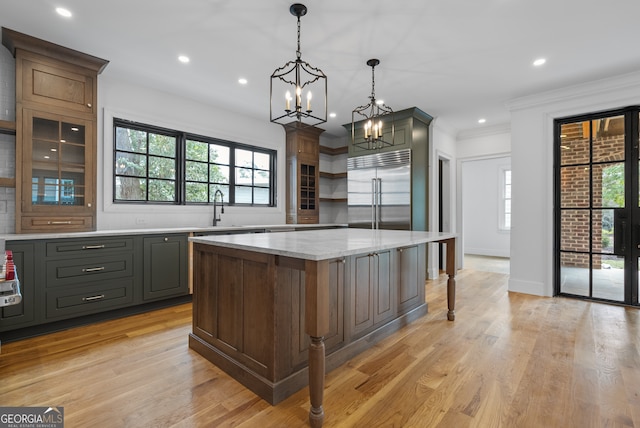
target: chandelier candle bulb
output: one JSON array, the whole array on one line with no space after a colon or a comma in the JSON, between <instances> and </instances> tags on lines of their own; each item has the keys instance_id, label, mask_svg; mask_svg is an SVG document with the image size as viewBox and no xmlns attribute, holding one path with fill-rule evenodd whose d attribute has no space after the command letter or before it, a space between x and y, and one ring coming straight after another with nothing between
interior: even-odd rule
<instances>
[{"instance_id":1,"label":"chandelier candle bulb","mask_svg":"<svg viewBox=\"0 0 640 428\"><path fill-rule=\"evenodd\" d=\"M285 111L289 111L291 110L290 106L291 98L292 100L291 95L289 91L287 91L285 95L286 105Z\"/></svg>"},{"instance_id":2,"label":"chandelier candle bulb","mask_svg":"<svg viewBox=\"0 0 640 428\"><path fill-rule=\"evenodd\" d=\"M311 104L312 94L310 90L307 94L307 112L310 112L311 110Z\"/></svg>"}]
</instances>

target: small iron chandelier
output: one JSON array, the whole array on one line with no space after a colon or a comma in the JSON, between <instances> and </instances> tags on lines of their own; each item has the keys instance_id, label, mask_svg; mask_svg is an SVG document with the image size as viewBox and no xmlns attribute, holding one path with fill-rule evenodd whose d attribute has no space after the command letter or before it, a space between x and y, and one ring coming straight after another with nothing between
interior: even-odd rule
<instances>
[{"instance_id":1,"label":"small iron chandelier","mask_svg":"<svg viewBox=\"0 0 640 428\"><path fill-rule=\"evenodd\" d=\"M314 126L327 121L327 77L320 69L312 66L301 59L300 38L300 18L308 13L306 6L297 3L290 6L290 13L297 17L297 42L296 59L275 70L271 76L270 93L270 121L286 126ZM311 105L321 107L316 110ZM314 99L312 104L312 86ZM325 99L317 99L322 95Z\"/></svg>"},{"instance_id":2,"label":"small iron chandelier","mask_svg":"<svg viewBox=\"0 0 640 428\"><path fill-rule=\"evenodd\" d=\"M373 150L394 145L394 137L395 131L393 110L384 104L383 100L376 100L375 95L375 67L381 62L377 59L369 59L366 64L372 68L372 86L369 104L358 107L352 111L352 145L367 150ZM356 123L362 130L356 137Z\"/></svg>"}]
</instances>

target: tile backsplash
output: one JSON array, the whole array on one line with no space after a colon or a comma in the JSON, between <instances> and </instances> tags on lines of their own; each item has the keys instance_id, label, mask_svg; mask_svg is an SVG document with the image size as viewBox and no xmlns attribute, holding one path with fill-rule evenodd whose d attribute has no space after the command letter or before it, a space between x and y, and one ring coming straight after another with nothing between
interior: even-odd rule
<instances>
[{"instance_id":1,"label":"tile backsplash","mask_svg":"<svg viewBox=\"0 0 640 428\"><path fill-rule=\"evenodd\" d=\"M9 51L2 46L0 49L0 120L11 121L15 121L15 60ZM15 207L16 199L15 188L9 187L0 187L0 234L4 234L15 233ZM0 134L0 177L7 178L15 178L15 147L16 143L14 135Z\"/></svg>"}]
</instances>

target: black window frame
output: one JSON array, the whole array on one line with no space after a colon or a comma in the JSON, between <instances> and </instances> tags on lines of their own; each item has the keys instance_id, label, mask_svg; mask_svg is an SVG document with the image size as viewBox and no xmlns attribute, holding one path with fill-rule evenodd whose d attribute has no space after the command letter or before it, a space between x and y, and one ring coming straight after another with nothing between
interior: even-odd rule
<instances>
[{"instance_id":1,"label":"black window frame","mask_svg":"<svg viewBox=\"0 0 640 428\"><path fill-rule=\"evenodd\" d=\"M224 203L230 206L241 206L272 207L276 206L277 196L277 151L275 150L207 136L155 126L119 118L113 118L113 151L114 161L112 166L113 176L112 180L113 194L112 201L116 204L187 205L191 206L202 205L209 205L213 203L212 186L210 179L207 184L208 202L197 202L187 201L186 185L188 181L186 177L186 161L192 162L195 160L187 159L187 140L213 145L228 147L229 151L229 176L228 191L224 196ZM116 144L117 128L127 128L145 132L176 137L175 168L175 201L161 201L149 200L149 191L148 187L144 200L125 200L116 198L116 181L118 177L130 177L126 175L117 174L116 159L117 152L124 151L118 149ZM244 150L269 156L269 172L268 187L258 186L253 183L249 186L236 183L236 168L247 168L235 165L235 153L237 149ZM252 202L236 202L236 189L240 187L247 187L263 189L268 188L269 192L268 203L255 203L255 192L251 192ZM149 168L147 163L145 179L149 180ZM248 169L257 170L253 165ZM257 171L267 171L258 167ZM209 159L206 164L212 165ZM139 155L143 153L131 152ZM149 149L147 146L147 158Z\"/></svg>"}]
</instances>

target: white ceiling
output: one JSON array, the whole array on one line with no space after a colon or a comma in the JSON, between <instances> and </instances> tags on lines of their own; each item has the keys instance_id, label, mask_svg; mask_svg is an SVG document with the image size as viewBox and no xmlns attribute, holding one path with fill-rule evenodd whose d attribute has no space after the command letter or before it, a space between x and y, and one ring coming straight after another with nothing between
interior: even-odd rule
<instances>
[{"instance_id":1,"label":"white ceiling","mask_svg":"<svg viewBox=\"0 0 640 428\"><path fill-rule=\"evenodd\" d=\"M345 132L341 125L351 121L351 109L367 103L371 88L371 71L365 61L376 57L382 61L376 69L376 95L395 110L416 106L457 132L507 124L510 116L505 101L539 92L640 70L640 0L305 0L309 12L302 18L301 43L302 59L323 70L328 77L330 111L338 116L320 127L337 136ZM93 0L0 0L0 25L111 61L102 75L125 79L269 121L269 77L275 69L296 58L296 18L289 13L292 0ZM71 19L61 18L53 9L61 5L74 13ZM176 61L179 54L188 55L192 60L187 66ZM543 67L533 67L531 63L541 56L548 60ZM250 81L245 87L236 83L240 76ZM484 125L477 124L478 118L487 118Z\"/></svg>"}]
</instances>

